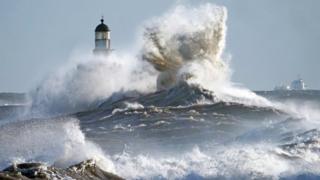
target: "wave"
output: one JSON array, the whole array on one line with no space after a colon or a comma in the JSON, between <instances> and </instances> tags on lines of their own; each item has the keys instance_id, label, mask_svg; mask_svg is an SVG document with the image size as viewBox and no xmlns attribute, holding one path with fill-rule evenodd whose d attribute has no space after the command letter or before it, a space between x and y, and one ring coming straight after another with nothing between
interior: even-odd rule
<instances>
[{"instance_id":1,"label":"wave","mask_svg":"<svg viewBox=\"0 0 320 180\"><path fill-rule=\"evenodd\" d=\"M225 46L227 10L223 7L217 6L210 4L205 4L195 8L193 7L179 6L160 17L152 20L147 24L145 29L142 53L142 58L151 63L160 73L157 79L157 83L158 89L167 89L172 87L181 82L186 82L190 84L196 84L215 93L216 98L225 102L234 102L251 105L260 106L272 106L271 102L264 98L243 87L239 87L230 81L231 71L227 60L223 55Z\"/></svg>"},{"instance_id":2,"label":"wave","mask_svg":"<svg viewBox=\"0 0 320 180\"><path fill-rule=\"evenodd\" d=\"M153 71L146 62L139 61L132 55L114 53L107 57L103 57L91 55L79 55L82 57L74 57L70 64L56 72L52 74L46 79L35 89L31 92L32 102L32 108L31 110L34 115L56 115L76 112L96 107L100 103L109 97L114 93L119 92L136 91L142 93L152 92L155 88L155 76Z\"/></svg>"},{"instance_id":3,"label":"wave","mask_svg":"<svg viewBox=\"0 0 320 180\"><path fill-rule=\"evenodd\" d=\"M5 168L13 162L19 163L20 162L43 162L51 165L53 164L58 167L66 167L84 160L93 158L100 162L100 166L110 172L114 172L112 165L101 149L93 143L89 141L88 142L80 129L78 121L75 118L67 118L47 119L36 119L18 122L14 122L0 126L0 141L1 145L0 152L0 169Z\"/></svg>"},{"instance_id":4,"label":"wave","mask_svg":"<svg viewBox=\"0 0 320 180\"><path fill-rule=\"evenodd\" d=\"M167 13L160 17L151 19L143 25L144 29L140 38L141 42L129 52L116 51L106 57L82 54L71 59L70 63L45 79L40 85L31 92L32 102L32 114L58 114L73 113L93 108L105 101L105 100L118 93L127 93L136 92L139 94L146 94L169 89L174 87L181 83L195 84L214 93L215 99L226 102L234 102L251 105L260 106L271 106L272 104L266 99L257 95L249 90L242 87L237 86L230 81L231 71L229 67L228 62L223 56L225 44L227 11L224 7L208 4L204 4L196 8L179 5Z\"/></svg>"},{"instance_id":5,"label":"wave","mask_svg":"<svg viewBox=\"0 0 320 180\"><path fill-rule=\"evenodd\" d=\"M218 72L216 75L223 76L225 75L224 69L226 65L220 57L223 51L225 44L225 35L226 27L225 23L226 19L226 8L215 6L208 4L195 8L190 8L182 6L177 7L168 13L159 18L156 18L147 24L144 34L143 58L152 64L155 68L161 72L160 76L158 76L158 88L161 89L170 87L180 80L185 80L191 78L196 75L194 71L184 71L186 66L193 62L210 61Z\"/></svg>"},{"instance_id":6,"label":"wave","mask_svg":"<svg viewBox=\"0 0 320 180\"><path fill-rule=\"evenodd\" d=\"M102 103L99 107L105 109L117 107L122 107L126 108L127 107L125 103L130 102L136 102L141 105L146 107L150 106L161 107L179 107L177 106L183 107L202 104L213 104L219 102L219 101L216 97L213 92L207 90L197 85L191 85L182 82L171 88L156 92L143 95L132 96L128 96L125 94L116 100L112 97Z\"/></svg>"},{"instance_id":7,"label":"wave","mask_svg":"<svg viewBox=\"0 0 320 180\"><path fill-rule=\"evenodd\" d=\"M155 178L164 179L203 179L226 178L230 179L271 178L276 178L281 173L287 170L290 168L288 164L280 159L274 154L267 153L266 146L262 145L257 145L252 147L229 147L216 152L205 152L196 147L194 147L191 151L170 157L158 157L143 155L132 156L125 153L114 157L117 170L119 174L128 179L151 179Z\"/></svg>"}]
</instances>

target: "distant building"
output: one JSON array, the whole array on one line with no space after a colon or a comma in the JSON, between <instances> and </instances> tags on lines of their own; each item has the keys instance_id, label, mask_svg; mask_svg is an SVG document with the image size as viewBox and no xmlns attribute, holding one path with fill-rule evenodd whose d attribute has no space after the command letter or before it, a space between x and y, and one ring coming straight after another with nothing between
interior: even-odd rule
<instances>
[{"instance_id":1,"label":"distant building","mask_svg":"<svg viewBox=\"0 0 320 180\"><path fill-rule=\"evenodd\" d=\"M104 25L104 21L103 16L100 21L102 22L95 28L95 47L93 51L96 54L108 54L112 51L111 48L110 30L108 26L105 23Z\"/></svg>"}]
</instances>

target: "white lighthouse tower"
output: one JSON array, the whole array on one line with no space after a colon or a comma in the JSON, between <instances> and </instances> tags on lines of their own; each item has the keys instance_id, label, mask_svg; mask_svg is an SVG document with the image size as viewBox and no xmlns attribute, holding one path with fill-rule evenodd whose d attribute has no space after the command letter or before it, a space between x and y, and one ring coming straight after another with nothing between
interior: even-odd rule
<instances>
[{"instance_id":1,"label":"white lighthouse tower","mask_svg":"<svg viewBox=\"0 0 320 180\"><path fill-rule=\"evenodd\" d=\"M95 47L93 51L96 54L108 54L111 52L110 41L110 31L109 27L105 24L104 25L104 21L103 16L100 21L101 21L101 24L98 25L95 30Z\"/></svg>"}]
</instances>

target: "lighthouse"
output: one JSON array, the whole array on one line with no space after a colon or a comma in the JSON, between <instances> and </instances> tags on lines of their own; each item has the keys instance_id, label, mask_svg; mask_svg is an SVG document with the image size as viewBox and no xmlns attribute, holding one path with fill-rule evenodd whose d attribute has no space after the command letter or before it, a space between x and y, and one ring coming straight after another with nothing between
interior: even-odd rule
<instances>
[{"instance_id":1,"label":"lighthouse","mask_svg":"<svg viewBox=\"0 0 320 180\"><path fill-rule=\"evenodd\" d=\"M104 54L106 55L110 53L111 52L110 43L110 31L109 27L105 24L104 25L104 21L103 16L100 21L102 22L95 28L95 46L94 51L93 49L94 54Z\"/></svg>"}]
</instances>

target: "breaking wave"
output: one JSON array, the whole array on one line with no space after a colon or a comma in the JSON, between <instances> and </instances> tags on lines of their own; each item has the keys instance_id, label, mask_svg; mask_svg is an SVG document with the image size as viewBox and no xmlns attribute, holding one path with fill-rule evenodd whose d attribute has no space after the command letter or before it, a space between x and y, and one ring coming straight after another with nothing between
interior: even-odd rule
<instances>
[{"instance_id":1,"label":"breaking wave","mask_svg":"<svg viewBox=\"0 0 320 180\"><path fill-rule=\"evenodd\" d=\"M194 63L207 62L213 65L214 69L217 73L210 75L215 75L215 79L221 79L225 80L227 75L225 71L227 70L227 66L221 57L225 44L225 37L226 27L225 23L226 19L226 9L208 4L196 9L196 8L189 9L188 7L180 6L176 8L162 17L154 19L147 26L144 35L143 58L152 64L161 73L158 79L158 89L167 88L174 85L179 81L183 81L192 78L196 78L196 72L186 67Z\"/></svg>"},{"instance_id":2,"label":"breaking wave","mask_svg":"<svg viewBox=\"0 0 320 180\"><path fill-rule=\"evenodd\" d=\"M85 136L80 129L78 120L71 118L62 118L58 119L50 119L46 120L42 119L37 119L12 123L0 126L0 140L1 144L0 153L0 170L8 166L13 162L17 163L26 162L42 162L51 165L53 164L58 167L66 167L84 160L91 159L91 158L96 159L99 165L106 170L113 172L114 170L113 165L106 155L104 153L98 146L91 142L86 140Z\"/></svg>"},{"instance_id":3,"label":"breaking wave","mask_svg":"<svg viewBox=\"0 0 320 180\"><path fill-rule=\"evenodd\" d=\"M69 65L49 77L40 84L37 89L32 92L33 102L33 113L39 113L56 114L69 112L75 112L95 107L110 96L135 92L139 94L154 92L157 90L169 89L182 83L195 84L209 90L214 92L217 99L227 102L236 102L244 104L260 106L271 106L270 102L247 89L238 87L230 81L230 71L228 63L222 56L225 45L226 25L226 16L227 12L225 8L210 4L206 4L196 8L192 7L178 6L161 17L152 19L144 25L144 29L142 37L142 45L128 53L120 52L114 52L108 57L88 55L81 55L81 57L75 57Z\"/></svg>"},{"instance_id":4,"label":"breaking wave","mask_svg":"<svg viewBox=\"0 0 320 180\"><path fill-rule=\"evenodd\" d=\"M119 174L128 179L175 179L198 179L223 178L232 179L273 178L277 177L280 173L290 169L290 165L283 161L275 154L268 153L265 144L262 148L258 145L254 147L235 147L226 149L213 153L201 151L198 147L193 148L190 152L185 153L171 157L155 157L143 155L131 156L125 153L115 157L116 161L116 168Z\"/></svg>"},{"instance_id":5,"label":"breaking wave","mask_svg":"<svg viewBox=\"0 0 320 180\"><path fill-rule=\"evenodd\" d=\"M160 73L157 79L157 85L158 89L165 89L170 88L181 82L186 82L190 84L197 84L206 89L213 91L221 101L264 106L270 106L271 103L247 89L238 87L230 81L231 72L227 60L222 57L225 46L227 12L225 8L209 4L195 8L182 6L177 7L160 18L156 18L146 25L144 36L144 40L143 53L142 57L153 65Z\"/></svg>"},{"instance_id":6,"label":"breaking wave","mask_svg":"<svg viewBox=\"0 0 320 180\"><path fill-rule=\"evenodd\" d=\"M133 55L128 55L114 53L107 57L88 55L81 58L77 57L73 57L76 59L66 67L60 69L57 73L53 74L42 82L37 88L37 89L31 92L33 98L32 111L33 114L55 114L72 113L96 107L100 103L117 92L121 92L125 93L129 91L135 91L143 93L151 92L155 90L155 72L150 68L148 64L142 61L138 61Z\"/></svg>"}]
</instances>

